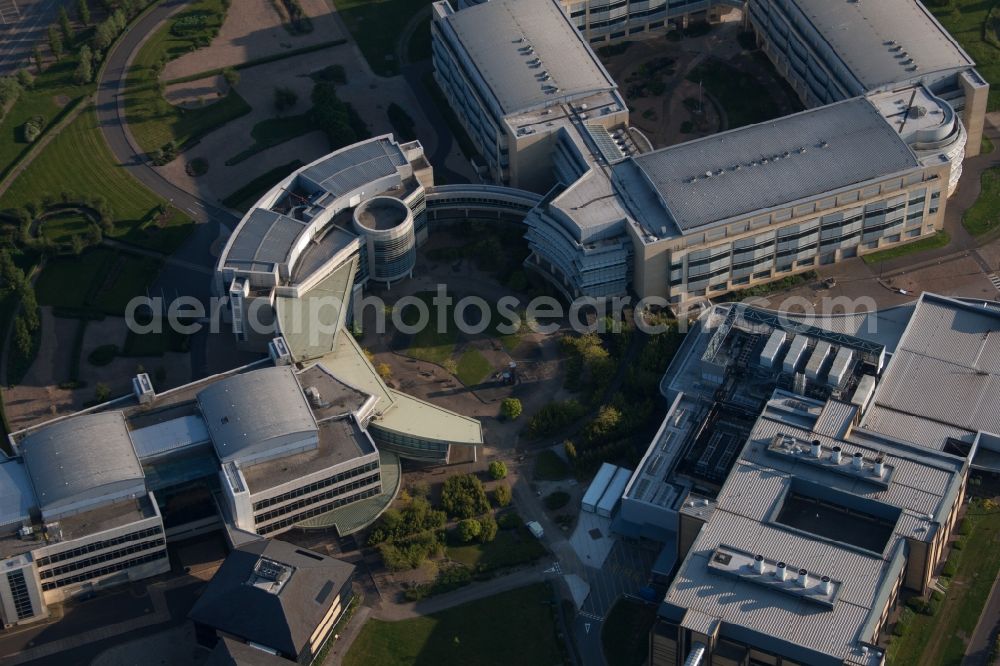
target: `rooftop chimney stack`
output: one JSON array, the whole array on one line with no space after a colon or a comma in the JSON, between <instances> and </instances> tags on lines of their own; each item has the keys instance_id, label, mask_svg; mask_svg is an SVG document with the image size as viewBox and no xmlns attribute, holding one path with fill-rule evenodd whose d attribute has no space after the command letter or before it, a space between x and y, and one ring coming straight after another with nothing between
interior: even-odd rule
<instances>
[{"instance_id":1,"label":"rooftop chimney stack","mask_svg":"<svg viewBox=\"0 0 1000 666\"><path fill-rule=\"evenodd\" d=\"M783 582L787 580L787 576L788 574L786 564L783 562L778 562L776 566L775 576L778 580Z\"/></svg>"},{"instance_id":2,"label":"rooftop chimney stack","mask_svg":"<svg viewBox=\"0 0 1000 666\"><path fill-rule=\"evenodd\" d=\"M798 585L803 588L808 587L808 573L806 569L800 568L798 571Z\"/></svg>"},{"instance_id":3,"label":"rooftop chimney stack","mask_svg":"<svg viewBox=\"0 0 1000 666\"><path fill-rule=\"evenodd\" d=\"M765 571L765 567L764 560L763 556L758 554L754 556L754 562L753 567L755 572L762 575Z\"/></svg>"},{"instance_id":4,"label":"rooftop chimney stack","mask_svg":"<svg viewBox=\"0 0 1000 666\"><path fill-rule=\"evenodd\" d=\"M832 594L833 588L832 582L829 576L823 576L821 579L821 589L824 594L828 596Z\"/></svg>"},{"instance_id":5,"label":"rooftop chimney stack","mask_svg":"<svg viewBox=\"0 0 1000 666\"><path fill-rule=\"evenodd\" d=\"M874 474L880 478L884 477L885 470L885 466L884 459L880 457L876 461L874 465Z\"/></svg>"},{"instance_id":6,"label":"rooftop chimney stack","mask_svg":"<svg viewBox=\"0 0 1000 666\"><path fill-rule=\"evenodd\" d=\"M815 458L820 458L822 454L822 446L820 440L813 440L811 444L811 455Z\"/></svg>"},{"instance_id":7,"label":"rooftop chimney stack","mask_svg":"<svg viewBox=\"0 0 1000 666\"><path fill-rule=\"evenodd\" d=\"M853 456L852 465L855 470L862 470L864 466L863 454L860 452L856 452Z\"/></svg>"},{"instance_id":8,"label":"rooftop chimney stack","mask_svg":"<svg viewBox=\"0 0 1000 666\"><path fill-rule=\"evenodd\" d=\"M834 446L831 453L830 459L832 463L836 464L840 464L842 460L842 450L840 446Z\"/></svg>"}]
</instances>

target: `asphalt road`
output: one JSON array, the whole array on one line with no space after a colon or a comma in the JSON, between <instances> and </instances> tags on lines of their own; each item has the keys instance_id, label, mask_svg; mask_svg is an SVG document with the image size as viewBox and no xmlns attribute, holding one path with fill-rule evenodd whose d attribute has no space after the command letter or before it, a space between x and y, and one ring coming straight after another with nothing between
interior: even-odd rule
<instances>
[{"instance_id":1,"label":"asphalt road","mask_svg":"<svg viewBox=\"0 0 1000 666\"><path fill-rule=\"evenodd\" d=\"M22 68L30 65L34 44L47 40L47 29L49 25L56 22L60 0L7 0L0 3L0 13L3 19L0 23L0 75L9 75ZM19 16L15 16L14 11L15 1Z\"/></svg>"}]
</instances>

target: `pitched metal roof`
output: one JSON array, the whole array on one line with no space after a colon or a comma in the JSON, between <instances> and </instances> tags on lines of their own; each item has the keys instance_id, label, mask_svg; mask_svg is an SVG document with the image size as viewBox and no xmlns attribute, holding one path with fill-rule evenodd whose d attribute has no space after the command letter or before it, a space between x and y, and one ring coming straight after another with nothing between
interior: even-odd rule
<instances>
[{"instance_id":1,"label":"pitched metal roof","mask_svg":"<svg viewBox=\"0 0 1000 666\"><path fill-rule=\"evenodd\" d=\"M645 186L653 188L674 222L685 233L709 224L792 203L919 167L917 158L871 103L863 98L856 98L722 133L630 158L646 180ZM619 165L613 168L628 190L643 186L632 182L635 172ZM644 224L656 229L663 210L637 210Z\"/></svg>"},{"instance_id":2,"label":"pitched metal roof","mask_svg":"<svg viewBox=\"0 0 1000 666\"><path fill-rule=\"evenodd\" d=\"M910 81L938 72L966 68L974 65L973 61L921 3L916 0L837 1L823 0L788 0L789 4L799 8L826 43L868 91L899 82Z\"/></svg>"},{"instance_id":3,"label":"pitched metal roof","mask_svg":"<svg viewBox=\"0 0 1000 666\"><path fill-rule=\"evenodd\" d=\"M94 498L144 484L144 474L133 446L123 413L119 411L74 416L43 427L25 436L20 446L41 510L54 509L81 499Z\"/></svg>"},{"instance_id":4,"label":"pitched metal roof","mask_svg":"<svg viewBox=\"0 0 1000 666\"><path fill-rule=\"evenodd\" d=\"M447 15L444 20L452 29L505 115L509 115L559 101L616 89L616 85L555 0L492 0ZM536 59L541 61L536 67L528 63ZM552 87L558 88L558 92L545 92ZM544 80L538 78L544 73L549 77Z\"/></svg>"},{"instance_id":5,"label":"pitched metal roof","mask_svg":"<svg viewBox=\"0 0 1000 666\"><path fill-rule=\"evenodd\" d=\"M243 639L278 650L287 655L300 654L334 602L341 588L354 575L354 565L277 540L258 540L237 548L230 553L195 604L188 616L193 621ZM294 570L276 594L247 583L262 557Z\"/></svg>"},{"instance_id":6,"label":"pitched metal roof","mask_svg":"<svg viewBox=\"0 0 1000 666\"><path fill-rule=\"evenodd\" d=\"M219 458L223 462L250 456L268 447L269 443L280 438L317 432L317 426L309 405L291 367L281 366L260 369L226 378L197 393L197 399Z\"/></svg>"}]
</instances>

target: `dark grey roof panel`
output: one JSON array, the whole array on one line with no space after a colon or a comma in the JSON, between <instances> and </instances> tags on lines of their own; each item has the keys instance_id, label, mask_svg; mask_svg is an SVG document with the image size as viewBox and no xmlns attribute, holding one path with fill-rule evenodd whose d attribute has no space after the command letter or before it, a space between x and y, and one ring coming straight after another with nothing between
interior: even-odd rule
<instances>
[{"instance_id":1,"label":"dark grey roof panel","mask_svg":"<svg viewBox=\"0 0 1000 666\"><path fill-rule=\"evenodd\" d=\"M738 129L645 154L632 159L658 193L680 229L686 231L715 222L779 206L918 167L918 161L908 146L893 130L871 103L861 97ZM643 187L630 181L635 179L634 171L615 166L616 173L628 187ZM652 218L657 211L638 211Z\"/></svg>"}]
</instances>

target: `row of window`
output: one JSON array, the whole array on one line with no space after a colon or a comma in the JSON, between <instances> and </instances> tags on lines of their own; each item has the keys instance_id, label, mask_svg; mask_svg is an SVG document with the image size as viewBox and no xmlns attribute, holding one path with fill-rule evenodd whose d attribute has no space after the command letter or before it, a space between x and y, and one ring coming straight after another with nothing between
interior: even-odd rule
<instances>
[{"instance_id":1,"label":"row of window","mask_svg":"<svg viewBox=\"0 0 1000 666\"><path fill-rule=\"evenodd\" d=\"M134 559L116 563L102 568L73 576L42 584L43 591L48 591L76 583L94 579L105 575L124 570L160 559L165 559L167 556L167 550L161 550Z\"/></svg>"},{"instance_id":2,"label":"row of window","mask_svg":"<svg viewBox=\"0 0 1000 666\"><path fill-rule=\"evenodd\" d=\"M268 507L315 491L370 472L380 468L377 460L364 465L345 471L285 493L253 503L253 510L258 511Z\"/></svg>"},{"instance_id":3,"label":"row of window","mask_svg":"<svg viewBox=\"0 0 1000 666\"><path fill-rule=\"evenodd\" d=\"M36 562L38 567L43 567L90 553L111 548L118 545L130 542L142 540L154 535L162 533L162 526L157 526L110 539L99 541L39 558Z\"/></svg>"},{"instance_id":4,"label":"row of window","mask_svg":"<svg viewBox=\"0 0 1000 666\"><path fill-rule=\"evenodd\" d=\"M336 499L335 501L318 506L268 525L257 529L258 534L264 536L312 517L326 513L336 508L358 501L379 495L380 490L378 487L368 489L349 497Z\"/></svg>"},{"instance_id":5,"label":"row of window","mask_svg":"<svg viewBox=\"0 0 1000 666\"><path fill-rule=\"evenodd\" d=\"M131 544L123 548L113 551L105 552L95 556L39 572L40 579L44 580L89 567L98 564L118 559L125 556L163 546L164 538L158 538L154 540Z\"/></svg>"},{"instance_id":6,"label":"row of window","mask_svg":"<svg viewBox=\"0 0 1000 666\"><path fill-rule=\"evenodd\" d=\"M318 503L331 498L340 496L362 487L379 482L381 473L377 471L375 473L316 495L307 497L260 514L255 514L255 523L259 525L272 519L295 511L303 507Z\"/></svg>"},{"instance_id":7,"label":"row of window","mask_svg":"<svg viewBox=\"0 0 1000 666\"><path fill-rule=\"evenodd\" d=\"M18 621L35 615L32 605L24 575L23 568L7 573L7 581L10 588Z\"/></svg>"}]
</instances>

